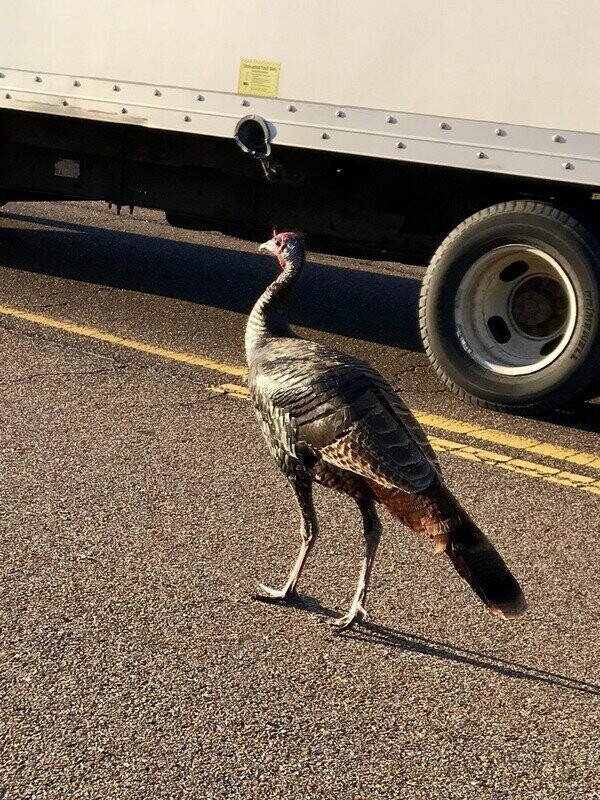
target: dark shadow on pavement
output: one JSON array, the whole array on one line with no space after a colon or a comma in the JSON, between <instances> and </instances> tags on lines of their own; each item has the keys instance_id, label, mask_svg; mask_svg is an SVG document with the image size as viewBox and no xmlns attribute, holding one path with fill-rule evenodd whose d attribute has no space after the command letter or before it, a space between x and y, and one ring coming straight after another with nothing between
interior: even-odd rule
<instances>
[{"instance_id":1,"label":"dark shadow on pavement","mask_svg":"<svg viewBox=\"0 0 600 800\"><path fill-rule=\"evenodd\" d=\"M26 215L3 212L0 216L4 223L0 229L2 241L2 264L12 269L171 298L247 314L260 294L276 273L276 264L263 255L74 223ZM412 351L422 351L417 321L420 280L405 275L321 264L312 261L307 264L292 302L291 323L312 329ZM600 404L583 403L577 407L541 417L545 422L600 434ZM36 229L8 227L5 221L12 220L42 226Z\"/></svg>"},{"instance_id":2,"label":"dark shadow on pavement","mask_svg":"<svg viewBox=\"0 0 600 800\"><path fill-rule=\"evenodd\" d=\"M545 415L541 416L540 420L562 427L595 433L600 433L600 404L596 402L581 403L571 409L561 409Z\"/></svg>"},{"instance_id":3,"label":"dark shadow on pavement","mask_svg":"<svg viewBox=\"0 0 600 800\"><path fill-rule=\"evenodd\" d=\"M600 685L496 656L465 648L446 642L439 641L365 621L358 624L351 630L337 635L368 645L382 645L386 647L419 654L487 670L507 677L543 683L561 688L593 695L600 696ZM298 600L290 605L295 608L307 610L323 622L336 618L341 614L324 606L315 598L302 594Z\"/></svg>"},{"instance_id":4,"label":"dark shadow on pavement","mask_svg":"<svg viewBox=\"0 0 600 800\"><path fill-rule=\"evenodd\" d=\"M538 668L492 655L471 650L448 643L429 639L413 634L370 623L365 621L361 626L350 632L350 636L365 643L380 644L426 655L489 670L505 676L548 684L562 688L594 695L600 695L600 686L589 682Z\"/></svg>"},{"instance_id":5,"label":"dark shadow on pavement","mask_svg":"<svg viewBox=\"0 0 600 800\"><path fill-rule=\"evenodd\" d=\"M276 263L262 255L73 223L4 212L1 216L2 264L13 269L172 298L247 314L260 294L276 273ZM322 264L309 261L292 305L291 320L294 324L345 336L416 351L422 350L417 323L417 309L420 281L412 277ZM44 227L34 229L9 227L6 222L10 219Z\"/></svg>"}]
</instances>

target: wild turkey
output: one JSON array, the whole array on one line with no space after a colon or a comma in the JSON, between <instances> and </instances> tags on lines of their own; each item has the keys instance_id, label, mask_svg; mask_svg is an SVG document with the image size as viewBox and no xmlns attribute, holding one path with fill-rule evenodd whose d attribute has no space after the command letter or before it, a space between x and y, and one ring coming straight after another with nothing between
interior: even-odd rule
<instances>
[{"instance_id":1,"label":"wild turkey","mask_svg":"<svg viewBox=\"0 0 600 800\"><path fill-rule=\"evenodd\" d=\"M262 599L288 603L297 598L296 586L318 531L312 496L312 482L344 492L355 500L362 515L366 550L353 601L347 613L333 623L342 631L365 617L366 593L381 533L376 503L384 504L391 513L414 531L427 534L433 539L436 552L445 552L456 569L492 612L504 618L516 617L525 610L525 600L520 587L496 550L445 486L438 461L424 433L400 397L376 370L365 362L296 335L287 322L287 308L292 290L305 262L305 248L302 238L296 233L279 233L258 248L276 255L282 272L260 297L248 318L245 340L251 397L268 449L294 489L301 513L301 549L283 588L277 591L261 584Z\"/></svg>"}]
</instances>

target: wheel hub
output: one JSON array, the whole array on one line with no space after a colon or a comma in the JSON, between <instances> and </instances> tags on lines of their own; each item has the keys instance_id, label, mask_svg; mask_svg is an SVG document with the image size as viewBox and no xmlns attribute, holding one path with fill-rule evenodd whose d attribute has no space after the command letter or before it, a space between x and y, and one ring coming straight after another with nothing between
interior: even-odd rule
<instances>
[{"instance_id":1,"label":"wheel hub","mask_svg":"<svg viewBox=\"0 0 600 800\"><path fill-rule=\"evenodd\" d=\"M456 297L455 320L461 342L471 357L488 370L507 375L523 375L532 373L544 368L558 357L568 344L574 330L577 313L576 299L573 286L566 270L555 258L540 250L523 245L510 245L493 249L477 260L465 274Z\"/></svg>"},{"instance_id":2,"label":"wheel hub","mask_svg":"<svg viewBox=\"0 0 600 800\"><path fill-rule=\"evenodd\" d=\"M546 338L557 334L566 321L568 314L568 304L560 283L553 279L546 276L536 276L524 280L515 290L511 299L509 310L512 320L516 327L525 335L536 338Z\"/></svg>"}]
</instances>

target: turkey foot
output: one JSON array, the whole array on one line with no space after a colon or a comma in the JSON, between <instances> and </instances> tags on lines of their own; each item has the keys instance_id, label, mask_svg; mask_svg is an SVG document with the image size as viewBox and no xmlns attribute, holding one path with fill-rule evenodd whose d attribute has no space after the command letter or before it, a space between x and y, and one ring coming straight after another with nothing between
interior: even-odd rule
<instances>
[{"instance_id":1,"label":"turkey foot","mask_svg":"<svg viewBox=\"0 0 600 800\"><path fill-rule=\"evenodd\" d=\"M359 604L356 607L352 606L346 614L341 617L331 621L330 624L332 627L332 632L337 634L351 629L356 623L360 623L368 616L363 606Z\"/></svg>"},{"instance_id":2,"label":"turkey foot","mask_svg":"<svg viewBox=\"0 0 600 800\"><path fill-rule=\"evenodd\" d=\"M285 584L281 591L262 584L258 584L262 594L255 595L255 599L265 602L292 605L300 602L300 596L297 592L295 587L301 575L307 558L314 544L318 529L312 498L312 486L296 482L292 484L295 493L301 514L301 545L298 555Z\"/></svg>"},{"instance_id":3,"label":"turkey foot","mask_svg":"<svg viewBox=\"0 0 600 800\"><path fill-rule=\"evenodd\" d=\"M263 584L259 584L260 594L254 594L255 599L262 602L292 605L300 600L300 596L294 587L285 586L283 589L277 590Z\"/></svg>"},{"instance_id":4,"label":"turkey foot","mask_svg":"<svg viewBox=\"0 0 600 800\"><path fill-rule=\"evenodd\" d=\"M356 501L363 517L365 545L365 554L355 593L351 606L346 614L330 623L336 633L342 632L351 629L355 623L363 621L367 615L365 607L368 588L373 564L376 554L381 534L381 525L374 505L371 500L357 499Z\"/></svg>"}]
</instances>

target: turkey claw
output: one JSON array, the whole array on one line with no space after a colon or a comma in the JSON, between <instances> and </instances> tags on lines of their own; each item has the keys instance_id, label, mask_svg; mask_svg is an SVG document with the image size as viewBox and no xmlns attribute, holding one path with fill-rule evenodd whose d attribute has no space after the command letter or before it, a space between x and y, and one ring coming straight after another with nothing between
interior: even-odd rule
<instances>
[{"instance_id":1,"label":"turkey claw","mask_svg":"<svg viewBox=\"0 0 600 800\"><path fill-rule=\"evenodd\" d=\"M277 590L263 584L259 584L258 587L261 592L254 595L254 599L258 600L262 602L281 604L293 604L299 601L299 596L295 589L285 589Z\"/></svg>"}]
</instances>

